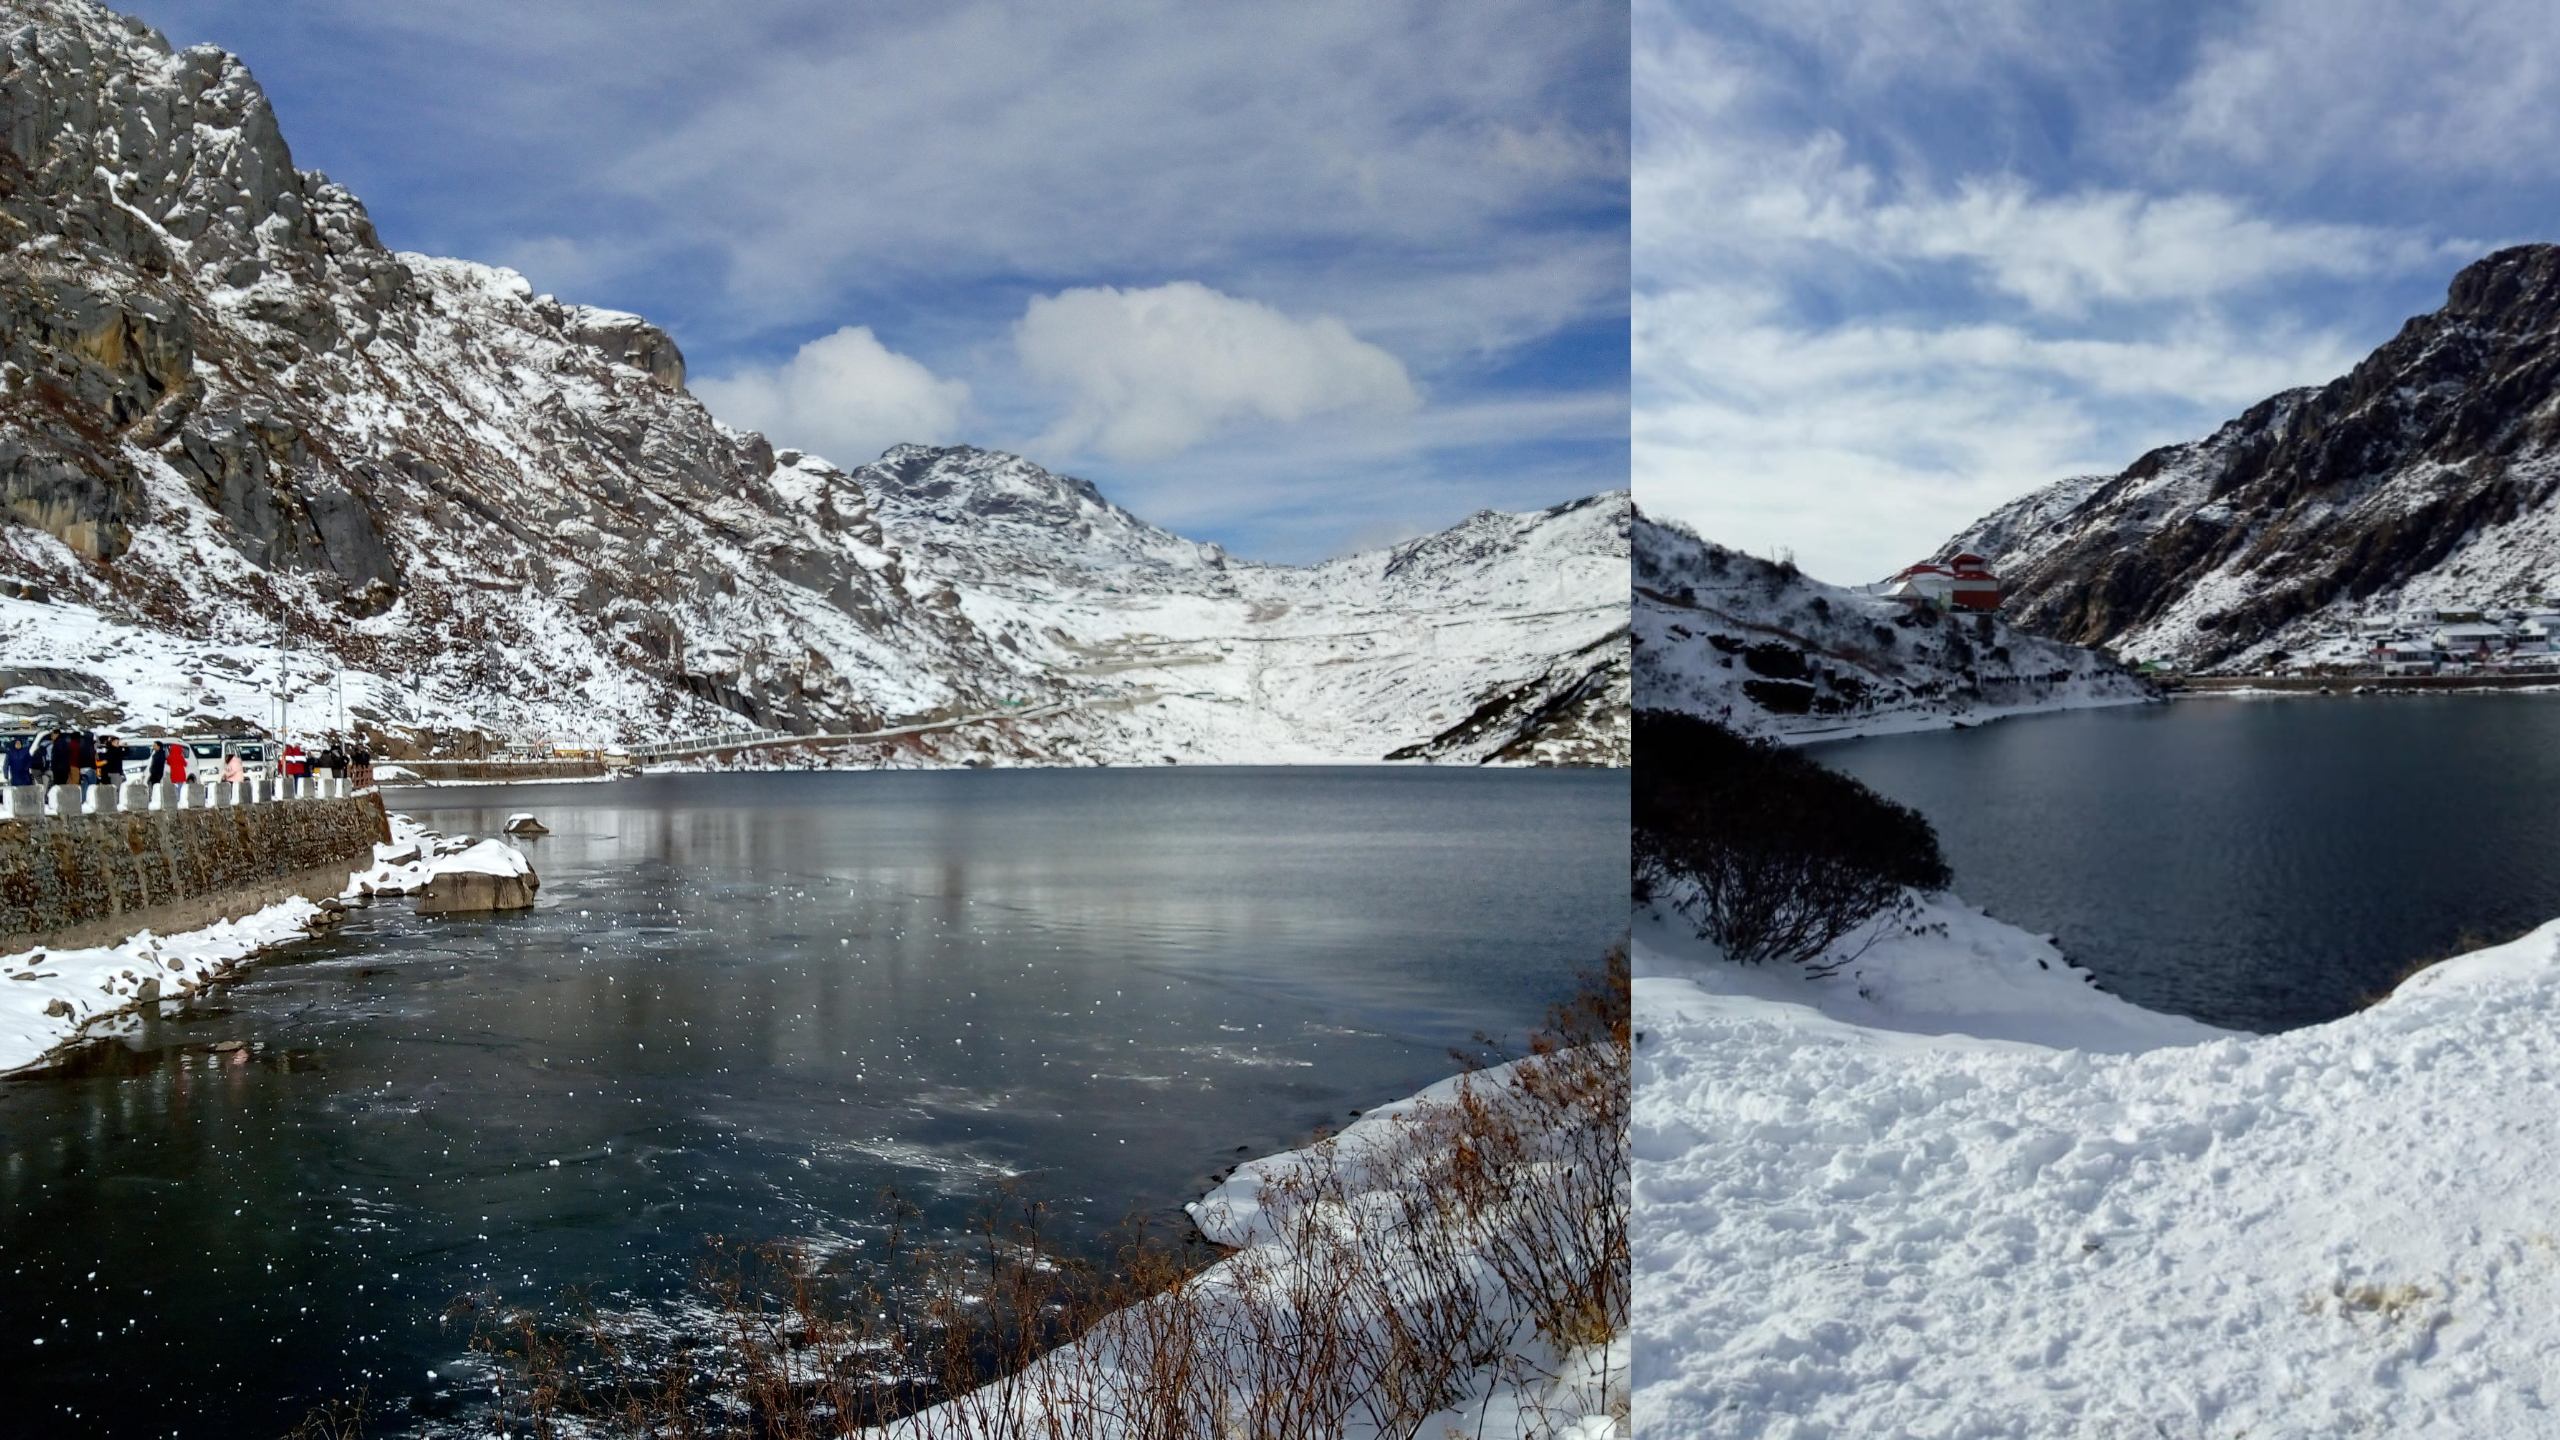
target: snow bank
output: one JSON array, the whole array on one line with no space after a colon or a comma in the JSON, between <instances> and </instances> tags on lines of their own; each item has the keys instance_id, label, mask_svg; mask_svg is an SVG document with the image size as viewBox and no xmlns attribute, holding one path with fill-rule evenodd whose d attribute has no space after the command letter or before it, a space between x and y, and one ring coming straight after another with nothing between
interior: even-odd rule
<instances>
[{"instance_id":1,"label":"snow bank","mask_svg":"<svg viewBox=\"0 0 2560 1440\"><path fill-rule=\"evenodd\" d=\"M0 958L0 1074L33 1064L95 1023L165 997L173 1001L235 973L239 963L260 949L305 935L322 907L299 897L266 907L250 915L166 938L144 931L116 945L78 949L30 950Z\"/></svg>"},{"instance_id":2,"label":"snow bank","mask_svg":"<svg viewBox=\"0 0 2560 1440\"><path fill-rule=\"evenodd\" d=\"M2545 1436L2560 1400L2560 1224L2560 1075L2546 1031L2560 1004L2560 923L2421 973L2368 1012L2270 1037L2228 1034L2139 1012L2066 977L2026 938L1948 901L1945 932L1883 946L1830 982L1716 966L1659 924L1638 933L1635 1068L1635 1410L1644 1433L1666 1436Z\"/></svg>"},{"instance_id":3,"label":"snow bank","mask_svg":"<svg viewBox=\"0 0 2560 1440\"><path fill-rule=\"evenodd\" d=\"M1733 965L1679 917L1654 912L1636 919L1634 961L1639 991L1685 1014L1734 1013L1815 1030L1841 1028L1883 1036L1921 1036L2108 1052L2128 1052L2213 1039L2238 1033L2134 1005L2097 987L2096 976L2066 960L2051 940L2006 924L1951 895L1915 897L1916 912L1902 925L1869 942L1862 931L1822 958L1829 961L1856 952L1830 975L1815 977L1792 965Z\"/></svg>"},{"instance_id":4,"label":"snow bank","mask_svg":"<svg viewBox=\"0 0 2560 1440\"><path fill-rule=\"evenodd\" d=\"M1291 1236L1362 1234L1351 1212L1397 1213L1392 1192L1414 1182L1417 1153L1408 1136L1435 1106L1444 1110L1470 1085L1496 1093L1508 1084L1510 1067L1440 1081L1414 1096L1369 1111L1336 1137L1244 1164L1188 1209L1207 1238L1236 1252L1203 1274L1190 1292L1204 1305L1203 1328L1235 1345L1257 1332L1255 1323L1236 1321L1250 1289L1283 1309L1315 1303L1355 1311L1359 1304L1334 1270L1350 1252L1333 1245L1322 1258L1299 1250ZM1489 1440L1592 1440L1624 1434L1630 1357L1626 1333L1557 1355L1524 1320L1514 1326L1507 1350L1465 1379L1460 1401L1396 1433L1423 1436L1457 1434ZM1027 1418L1072 1408L1123 1414L1116 1397L1145 1392L1146 1369L1128 1358L1125 1338L1168 1327L1137 1314L1170 1303L1163 1296L1107 1319L1077 1342L1050 1354L1013 1382L1011 1405ZM992 1431L984 1413L956 1402L924 1413L881 1432L893 1436L938 1436ZM1328 1196L1327 1215L1314 1226L1274 1216L1275 1197L1293 1192ZM1355 1410L1334 1433L1366 1440L1372 1422ZM1427 1289L1426 1282L1398 1274L1384 1287L1406 1295ZM1456 1262L1478 1274L1478 1284L1496 1284L1483 1260L1469 1255ZM1396 1247L1362 1240L1354 1248L1370 1260Z\"/></svg>"}]
</instances>

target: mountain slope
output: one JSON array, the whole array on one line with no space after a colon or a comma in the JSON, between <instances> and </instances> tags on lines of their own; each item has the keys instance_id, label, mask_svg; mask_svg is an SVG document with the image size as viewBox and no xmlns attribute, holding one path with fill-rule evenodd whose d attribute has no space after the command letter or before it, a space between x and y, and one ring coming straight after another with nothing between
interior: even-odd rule
<instances>
[{"instance_id":1,"label":"mountain slope","mask_svg":"<svg viewBox=\"0 0 2560 1440\"><path fill-rule=\"evenodd\" d=\"M1370 757L1625 764L1628 684L1626 630L1629 498L1617 491L1528 515L1483 511L1456 527L1391 548L1298 568L1249 562L1158 529L1110 504L1089 486L1000 453L905 446L850 474L915 572L950 587L974 630L1058 682L1105 694L1147 696L1118 722L1167 759L1239 755L1310 759L1338 753L1348 736Z\"/></svg>"},{"instance_id":2,"label":"mountain slope","mask_svg":"<svg viewBox=\"0 0 2560 1440\"><path fill-rule=\"evenodd\" d=\"M2443 309L2416 318L2347 375L2325 386L2289 391L2262 402L2204 439L2147 453L2119 475L2071 478L1999 509L1949 541L1941 554L1971 549L1990 557L2012 588L2011 614L2027 628L2138 658L2172 660L2192 667L2252 663L2279 649L2300 649L2362 610L2519 605L2560 590L2560 247L2537 245L2498 251L2457 274Z\"/></svg>"},{"instance_id":3,"label":"mountain slope","mask_svg":"<svg viewBox=\"0 0 2560 1440\"><path fill-rule=\"evenodd\" d=\"M238 60L208 46L175 53L148 27L84 0L0 0L0 421L0 569L51 604L8 618L12 662L75 680L0 691L0 714L63 710L131 726L259 721L278 686L344 674L350 711L392 750L471 751L508 734L643 739L752 725L829 734L1047 703L1047 717L922 740L912 757L1041 761L1367 759L1438 741L1497 686L1549 695L1591 669L1589 626L1480 623L1474 602L1514 569L1551 567L1553 546L1591 545L1579 605L1623 604L1624 533L1553 517L1477 517L1448 534L1505 531L1428 585L1362 590L1348 578L1403 551L1300 569L1245 565L1128 517L1087 485L1010 457L904 448L850 473L722 425L684 389L684 358L671 338L639 318L539 297L512 271L385 250L353 195L293 163L263 94ZM1254 606L1334 605L1326 622L1369 626L1356 642L1293 632L1282 682L1256 681L1271 723L1231 724L1226 710L1159 699L1147 666L1108 671L1072 650L1153 645L1115 626L1161 621L1097 599L1135 590L1169 603L1196 590L1205 630L1158 629L1184 644L1231 630L1269 648ZM1623 758L1623 703L1613 740L1601 715L1526 715L1506 731L1436 751L1456 760ZM1253 686L1205 687L1241 706Z\"/></svg>"},{"instance_id":4,"label":"mountain slope","mask_svg":"<svg viewBox=\"0 0 2560 1440\"><path fill-rule=\"evenodd\" d=\"M1934 728L2018 713L2140 701L2150 692L2140 679L2094 651L2018 631L1995 617L1958 617L1814 581L1793 568L1715 545L1681 526L1638 515L1634 523L1634 685L1637 704L1698 714L1754 733L1806 737Z\"/></svg>"}]
</instances>

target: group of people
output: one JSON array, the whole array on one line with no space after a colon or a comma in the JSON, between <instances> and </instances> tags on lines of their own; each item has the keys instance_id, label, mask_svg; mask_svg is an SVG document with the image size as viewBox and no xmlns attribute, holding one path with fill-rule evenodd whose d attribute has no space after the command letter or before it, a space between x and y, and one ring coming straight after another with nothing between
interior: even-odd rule
<instances>
[{"instance_id":1,"label":"group of people","mask_svg":"<svg viewBox=\"0 0 2560 1440\"><path fill-rule=\"evenodd\" d=\"M127 747L118 736L55 728L38 736L32 744L13 736L0 756L0 778L11 786L79 784L84 796L92 786L121 784L126 778ZM274 773L281 778L352 778L360 788L371 784L372 756L361 741L345 746L333 735L320 752L307 752L299 742L289 743L280 754ZM147 782L182 784L194 778L237 784L246 778L246 764L236 747L225 746L218 773L191 777L193 755L183 742L152 741L147 752Z\"/></svg>"},{"instance_id":2,"label":"group of people","mask_svg":"<svg viewBox=\"0 0 2560 1440\"><path fill-rule=\"evenodd\" d=\"M279 755L279 774L288 777L307 777L316 773L328 778L345 778L353 780L358 790L372 785L372 756L360 739L352 744L343 744L332 734L324 748L316 753L306 752L299 742L289 742Z\"/></svg>"},{"instance_id":3,"label":"group of people","mask_svg":"<svg viewBox=\"0 0 2560 1440\"><path fill-rule=\"evenodd\" d=\"M84 793L94 785L121 783L125 777L125 746L117 736L56 729L43 733L30 745L15 737L10 738L4 755L0 755L0 772L10 786L23 786L47 783L59 787L77 782ZM158 780L163 763L157 744L152 757L153 779Z\"/></svg>"}]
</instances>

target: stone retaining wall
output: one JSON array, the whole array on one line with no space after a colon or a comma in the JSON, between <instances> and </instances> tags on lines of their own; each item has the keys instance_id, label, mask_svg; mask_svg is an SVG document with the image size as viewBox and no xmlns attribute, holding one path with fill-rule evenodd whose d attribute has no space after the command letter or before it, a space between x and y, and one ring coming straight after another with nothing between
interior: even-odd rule
<instances>
[{"instance_id":1,"label":"stone retaining wall","mask_svg":"<svg viewBox=\"0 0 2560 1440\"><path fill-rule=\"evenodd\" d=\"M236 908L224 901L279 894L280 881L301 889L312 874L363 869L371 863L373 844L390 840L386 813L377 793L342 799L310 799L213 808L157 810L0 821L0 951L20 949L31 943L105 943L123 920L134 928L168 928L165 916L203 910L206 922Z\"/></svg>"}]
</instances>

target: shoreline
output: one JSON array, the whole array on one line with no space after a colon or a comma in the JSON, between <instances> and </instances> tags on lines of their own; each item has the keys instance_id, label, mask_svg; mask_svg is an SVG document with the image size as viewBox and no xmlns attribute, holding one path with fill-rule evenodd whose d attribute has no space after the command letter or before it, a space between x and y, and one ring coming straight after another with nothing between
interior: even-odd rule
<instances>
[{"instance_id":1,"label":"shoreline","mask_svg":"<svg viewBox=\"0 0 2560 1440\"><path fill-rule=\"evenodd\" d=\"M2069 700L1955 712L1902 712L1870 721L1822 729L1750 730L1745 733L1793 747L1838 741L1976 728L2003 720L2165 702L2171 697L2164 693L2126 696L2075 697Z\"/></svg>"},{"instance_id":2,"label":"shoreline","mask_svg":"<svg viewBox=\"0 0 2560 1440\"><path fill-rule=\"evenodd\" d=\"M385 812L393 839L373 846L371 865L356 869L335 861L273 882L302 892L166 936L144 927L105 943L83 946L43 943L0 957L0 1079L46 1068L75 1046L140 1029L149 1009L184 1005L241 978L269 950L324 933L379 894L404 894L422 883L449 851L407 815ZM200 896L163 907L173 913L192 907L223 908L237 896ZM118 920L75 927L62 938L78 939L92 927Z\"/></svg>"},{"instance_id":3,"label":"shoreline","mask_svg":"<svg viewBox=\"0 0 2560 1440\"><path fill-rule=\"evenodd\" d=\"M1404 1277L1419 1263L1408 1240L1362 1240L1357 1214L1411 1192L1420 1176L1469 1143L1434 1120L1456 1112L1463 1095L1500 1089L1531 1058L1443 1078L1410 1095L1368 1109L1343 1130L1236 1165L1184 1208L1205 1240L1227 1253L1177 1287L1110 1313L1082 1335L1040 1356L1026 1369L861 1435L919 1440L1013 1432L998 1416L1039 1416L1066 1404L1123 1413L1163 1377L1146 1363L1148 1339L1198 1326L1214 1334L1232 1328L1237 1313L1272 1309L1240 1333L1259 1336L1280 1313L1301 1310L1318 1290L1344 1306L1353 1305L1341 1267L1384 1267L1386 1294L1432 1283ZM1630 1325L1558 1353L1515 1313L1504 1353L1456 1375L1444 1404L1405 1433L1524 1440L1531 1436L1620 1437L1632 1434L1633 1357ZM1481 1258L1465 1262L1476 1286L1496 1282ZM1163 1311L1176 1305L1190 1320L1169 1322Z\"/></svg>"},{"instance_id":4,"label":"shoreline","mask_svg":"<svg viewBox=\"0 0 2560 1440\"><path fill-rule=\"evenodd\" d=\"M2283 677L2237 677L2217 683L2200 685L2190 681L2166 691L2169 699L2302 697L2307 698L2393 698L2432 695L2537 695L2560 694L2560 680L2539 677L2502 679L2476 677L2403 677L2387 680L2318 679ZM2412 684L2413 680L2440 681L2444 683Z\"/></svg>"}]
</instances>

